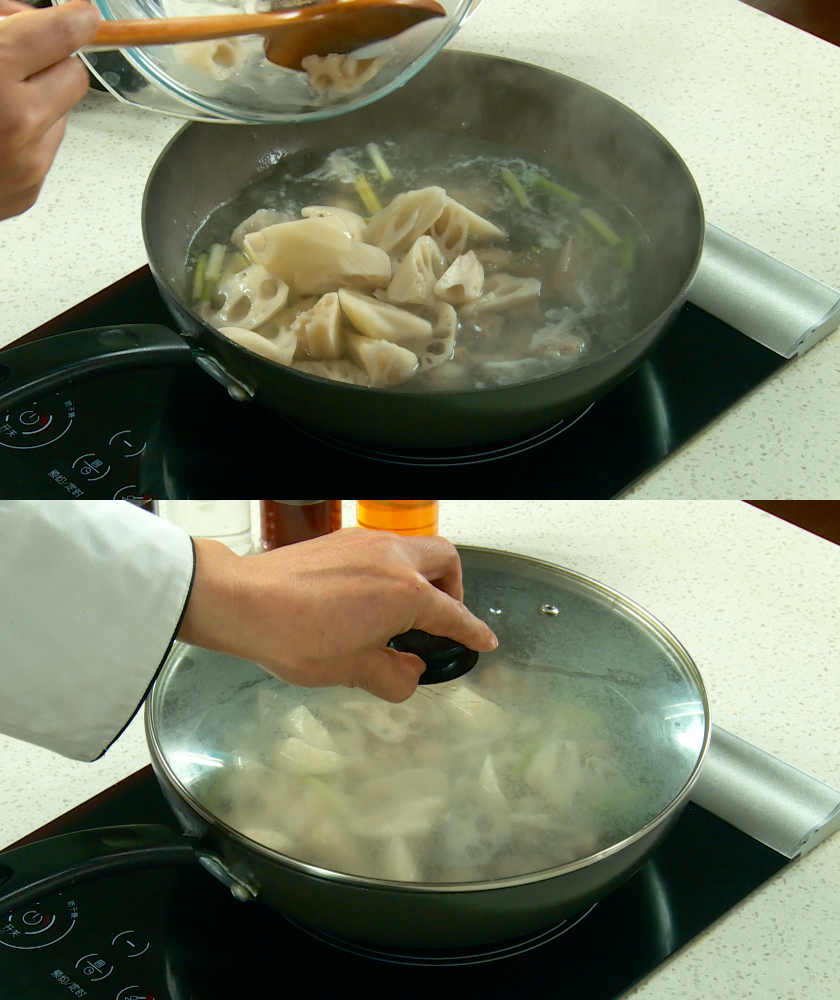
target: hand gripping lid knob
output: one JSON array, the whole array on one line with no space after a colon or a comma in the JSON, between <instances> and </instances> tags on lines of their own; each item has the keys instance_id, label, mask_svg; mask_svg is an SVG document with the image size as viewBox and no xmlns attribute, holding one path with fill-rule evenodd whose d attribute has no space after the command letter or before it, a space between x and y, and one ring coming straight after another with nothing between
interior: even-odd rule
<instances>
[{"instance_id":1,"label":"hand gripping lid knob","mask_svg":"<svg viewBox=\"0 0 840 1000\"><path fill-rule=\"evenodd\" d=\"M468 672L477 662L479 654L450 638L432 635L424 631L412 629L395 637L389 642L389 646L399 651L412 653L420 657L426 664L426 669L419 679L419 683L423 685L445 682L453 680Z\"/></svg>"}]
</instances>

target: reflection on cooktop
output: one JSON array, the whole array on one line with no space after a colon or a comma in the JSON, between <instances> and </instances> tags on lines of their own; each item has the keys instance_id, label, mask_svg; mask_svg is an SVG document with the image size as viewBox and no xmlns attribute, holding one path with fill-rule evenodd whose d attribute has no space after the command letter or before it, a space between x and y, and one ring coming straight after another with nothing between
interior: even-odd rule
<instances>
[{"instance_id":1,"label":"reflection on cooktop","mask_svg":"<svg viewBox=\"0 0 840 1000\"><path fill-rule=\"evenodd\" d=\"M368 947L356 942L347 941L316 928L307 927L288 918L291 924L329 946L365 958L402 965L436 967L475 965L504 960L541 948L572 929L589 915L597 904L593 904L582 913L547 929L510 941L471 948L427 950L389 950L377 947Z\"/></svg>"},{"instance_id":2,"label":"reflection on cooktop","mask_svg":"<svg viewBox=\"0 0 840 1000\"><path fill-rule=\"evenodd\" d=\"M461 448L447 449L429 449L425 451L404 451L365 445L357 442L344 441L300 424L293 424L296 431L327 447L354 456L386 464L403 465L416 468L449 467L495 462L547 445L559 435L568 431L587 415L595 404L593 403L580 413L561 420L539 431L509 440Z\"/></svg>"}]
</instances>

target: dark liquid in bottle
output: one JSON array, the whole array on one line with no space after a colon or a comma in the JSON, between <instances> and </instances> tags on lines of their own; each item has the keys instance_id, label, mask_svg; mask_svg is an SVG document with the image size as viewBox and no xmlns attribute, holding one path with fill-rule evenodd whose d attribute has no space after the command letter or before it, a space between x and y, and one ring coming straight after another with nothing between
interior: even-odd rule
<instances>
[{"instance_id":1,"label":"dark liquid in bottle","mask_svg":"<svg viewBox=\"0 0 840 1000\"><path fill-rule=\"evenodd\" d=\"M260 504L261 514L261 538L263 551L326 534L341 528L341 500L261 500Z\"/></svg>"}]
</instances>

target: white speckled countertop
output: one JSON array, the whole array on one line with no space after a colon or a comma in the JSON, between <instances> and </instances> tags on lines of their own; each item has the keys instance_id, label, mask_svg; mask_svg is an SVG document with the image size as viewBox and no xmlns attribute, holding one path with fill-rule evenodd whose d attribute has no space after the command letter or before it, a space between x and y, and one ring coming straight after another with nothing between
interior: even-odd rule
<instances>
[{"instance_id":1,"label":"white speckled countertop","mask_svg":"<svg viewBox=\"0 0 840 1000\"><path fill-rule=\"evenodd\" d=\"M606 583L645 607L677 635L695 659L705 679L715 723L831 785L840 788L840 663L840 619L837 597L840 574L840 548L742 503L729 501L657 501L633 499L625 502L511 501L443 501L440 530L456 542L506 549L563 564ZM840 835L835 835L781 873L626 995L641 1000L782 1000L836 1000L840 969ZM0 846L5 846L148 762L139 717L101 762L75 763L11 740L0 738ZM345 502L345 524L355 523L352 502Z\"/></svg>"},{"instance_id":2,"label":"white speckled countertop","mask_svg":"<svg viewBox=\"0 0 840 1000\"><path fill-rule=\"evenodd\" d=\"M534 62L578 78L623 101L661 131L680 152L698 182L709 222L836 288L840 279L840 49L734 0L486 0L456 38L457 46ZM140 202L145 179L160 150L181 123L123 106L108 96L92 91L72 115L67 137L37 206L23 217L0 224L0 273L7 292L0 347L145 263L140 228ZM830 498L840 495L840 332L836 332L727 413L634 487L628 495L656 498Z\"/></svg>"}]
</instances>

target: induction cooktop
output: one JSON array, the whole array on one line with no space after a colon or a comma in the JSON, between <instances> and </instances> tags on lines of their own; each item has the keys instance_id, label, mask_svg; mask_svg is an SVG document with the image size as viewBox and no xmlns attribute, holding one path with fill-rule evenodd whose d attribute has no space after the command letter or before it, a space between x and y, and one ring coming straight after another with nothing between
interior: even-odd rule
<instances>
[{"instance_id":1,"label":"induction cooktop","mask_svg":"<svg viewBox=\"0 0 840 1000\"><path fill-rule=\"evenodd\" d=\"M692 303L686 303L666 337L635 373L584 411L534 434L473 448L419 452L383 451L336 439L293 424L254 402L235 402L224 388L193 364L173 369L143 369L68 381L21 405L3 407L3 361L12 363L13 353L0 352L0 498L184 498L237 495L266 496L275 485L348 485L361 481L415 486L419 474L433 494L505 490L514 485L518 496L532 492L568 499L607 499L618 495L787 362L780 356ZM22 339L30 343L55 334L91 327L172 322L147 267L141 269Z\"/></svg>"},{"instance_id":2,"label":"induction cooktop","mask_svg":"<svg viewBox=\"0 0 840 1000\"><path fill-rule=\"evenodd\" d=\"M650 860L622 887L575 917L526 938L474 949L390 952L356 945L296 924L258 902L242 903L202 868L158 867L117 873L87 881L0 916L0 1000L65 1000L73 996L101 1000L247 1000L312 990L319 998L358 992L374 998L401 996L409 1000L479 996L492 1000L509 1000L524 993L575 1000L613 1000L783 867L789 859L692 802L672 832ZM26 839L119 823L159 822L178 827L148 767Z\"/></svg>"}]
</instances>

